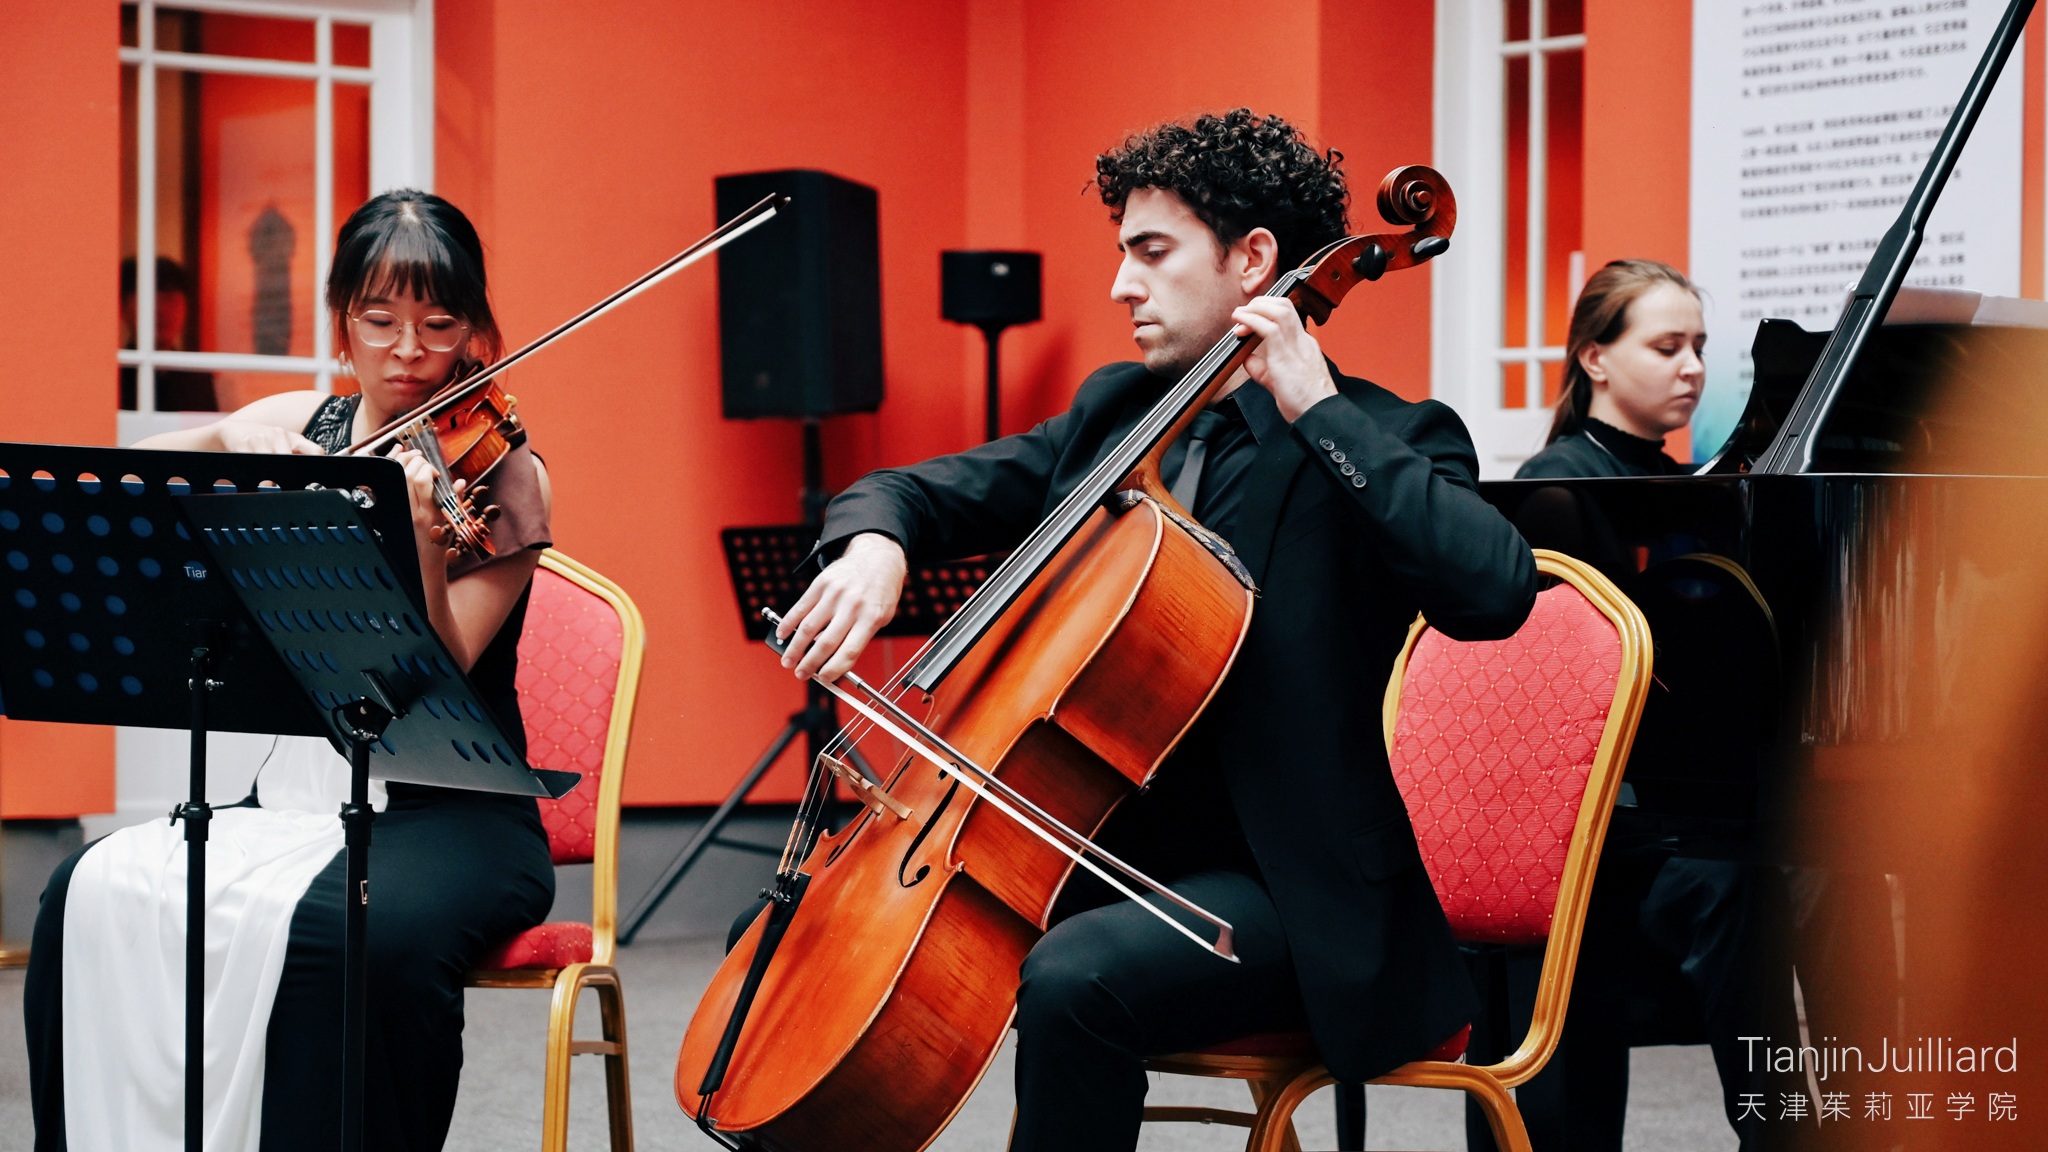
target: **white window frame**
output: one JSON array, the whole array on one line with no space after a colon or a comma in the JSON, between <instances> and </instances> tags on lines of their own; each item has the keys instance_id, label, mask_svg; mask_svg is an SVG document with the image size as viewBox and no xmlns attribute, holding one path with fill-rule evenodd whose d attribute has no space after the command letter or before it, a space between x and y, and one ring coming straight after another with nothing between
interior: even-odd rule
<instances>
[{"instance_id":1,"label":"white window frame","mask_svg":"<svg viewBox=\"0 0 2048 1152\"><path fill-rule=\"evenodd\" d=\"M1456 408L1474 435L1483 479L1504 479L1540 447L1551 417L1543 395L1543 363L1563 360L1564 347L1544 345L1545 313L1547 174L1547 62L1552 54L1585 51L1584 34L1507 42L1502 0L1441 0L1435 8L1434 152L1458 196L1461 206L1457 248L1464 256L1435 262L1432 280L1432 395ZM1505 61L1518 55L1530 59L1528 192L1523 204L1506 204ZM1508 211L1522 213L1527 223L1525 342L1521 347L1504 347L1506 219ZM1502 404L1502 364L1525 364L1526 407L1509 409ZM1542 31L1547 17L1546 0L1530 0L1530 30Z\"/></svg>"},{"instance_id":2,"label":"white window frame","mask_svg":"<svg viewBox=\"0 0 2048 1152\"><path fill-rule=\"evenodd\" d=\"M118 350L118 364L136 369L136 411L121 413L121 443L187 423L181 415L155 411L155 372L161 369L306 374L317 391L331 394L333 377L345 371L333 354L331 328L324 315L323 291L331 259L329 244L336 227L333 199L333 85L338 82L366 85L369 90L369 185L371 193L407 186L431 190L433 175L433 0L268 0L143 0L138 4L137 47L119 49L120 62L137 68L136 300L155 299L156 205L156 79L159 69L306 79L315 81L315 206L312 286L308 294L314 350L311 356L157 350L154 308L136 307L134 349ZM307 20L315 26L315 61L310 63L162 51L155 46L155 12L159 7ZM370 25L371 65L366 68L336 66L332 59L332 28L336 22Z\"/></svg>"}]
</instances>

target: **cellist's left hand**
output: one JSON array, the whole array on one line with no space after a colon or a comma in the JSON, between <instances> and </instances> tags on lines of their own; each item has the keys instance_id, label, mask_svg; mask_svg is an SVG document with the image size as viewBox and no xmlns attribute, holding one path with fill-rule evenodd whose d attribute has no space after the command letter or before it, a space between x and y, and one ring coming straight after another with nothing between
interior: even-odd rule
<instances>
[{"instance_id":1,"label":"cellist's left hand","mask_svg":"<svg viewBox=\"0 0 2048 1152\"><path fill-rule=\"evenodd\" d=\"M1262 341L1245 362L1248 375L1272 394L1283 417L1292 424L1313 405L1338 393L1317 340L1306 329L1293 304L1281 297L1259 296L1238 308L1232 314L1235 335L1256 334Z\"/></svg>"}]
</instances>

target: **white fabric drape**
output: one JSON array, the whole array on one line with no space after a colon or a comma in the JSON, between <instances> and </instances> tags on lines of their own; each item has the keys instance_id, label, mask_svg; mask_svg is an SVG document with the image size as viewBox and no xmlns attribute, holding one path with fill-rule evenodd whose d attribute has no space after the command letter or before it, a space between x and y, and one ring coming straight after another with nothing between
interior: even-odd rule
<instances>
[{"instance_id":1,"label":"white fabric drape","mask_svg":"<svg viewBox=\"0 0 2048 1152\"><path fill-rule=\"evenodd\" d=\"M161 819L115 832L82 855L68 888L63 945L63 1068L68 1145L75 1152L181 1152L183 1130L186 862L183 827ZM264 807L216 810L207 849L205 1064L205 1147L208 1152L258 1152L267 1025L287 950L292 913L311 882L344 846L338 809L347 792L348 764L321 738L281 737L258 782ZM380 784L374 806L383 807Z\"/></svg>"}]
</instances>

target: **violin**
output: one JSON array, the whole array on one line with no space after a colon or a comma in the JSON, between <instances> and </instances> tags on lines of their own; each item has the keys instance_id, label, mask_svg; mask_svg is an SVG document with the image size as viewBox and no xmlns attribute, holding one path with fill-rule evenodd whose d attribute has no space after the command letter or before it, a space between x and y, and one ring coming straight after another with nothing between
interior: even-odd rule
<instances>
[{"instance_id":1,"label":"violin","mask_svg":"<svg viewBox=\"0 0 2048 1152\"><path fill-rule=\"evenodd\" d=\"M447 398L438 404L430 400L427 410L396 430L393 447L418 450L433 470L434 501L445 523L437 529L439 541L458 554L474 554L487 559L496 554L488 533L500 510L496 504L477 509L477 501L489 490L483 481L510 452L528 441L525 429L516 412L516 400L494 379L478 387L465 387L461 381L444 390Z\"/></svg>"},{"instance_id":2,"label":"violin","mask_svg":"<svg viewBox=\"0 0 2048 1152\"><path fill-rule=\"evenodd\" d=\"M774 217L787 198L773 194L762 199L689 246L605 298L494 364L470 367L417 408L398 417L340 453L344 455L385 454L407 448L419 451L434 472L434 500L443 520L438 539L456 553L493 557L489 525L500 515L497 505L475 506L488 489L483 482L504 458L527 441L526 431L516 411L516 398L507 393L497 379L510 367L647 290Z\"/></svg>"},{"instance_id":3,"label":"violin","mask_svg":"<svg viewBox=\"0 0 2048 1152\"><path fill-rule=\"evenodd\" d=\"M1147 785L1224 681L1251 620L1257 589L1226 541L1205 530L1172 497L1158 470L1166 449L1259 345L1251 335L1227 335L1151 408L892 680L878 687L851 672L820 684L859 715L816 759L767 902L707 987L681 1046L674 1085L679 1103L705 1133L728 1149L916 1151L934 1140L988 1068L1012 1020L1021 961L1046 928L1054 903L1075 867L1091 872L1205 950L1234 961L1231 926L1089 840L1119 801ZM1381 215L1409 231L1341 239L1280 278L1269 291L1321 324L1358 284L1445 252L1457 215L1450 187L1435 170L1414 165L1391 172L1378 189ZM905 749L885 778L862 771L858 743L876 734ZM837 784L846 783L864 806L846 827L827 833L823 820ZM1162 902L1189 915L1194 929L1162 910Z\"/></svg>"}]
</instances>

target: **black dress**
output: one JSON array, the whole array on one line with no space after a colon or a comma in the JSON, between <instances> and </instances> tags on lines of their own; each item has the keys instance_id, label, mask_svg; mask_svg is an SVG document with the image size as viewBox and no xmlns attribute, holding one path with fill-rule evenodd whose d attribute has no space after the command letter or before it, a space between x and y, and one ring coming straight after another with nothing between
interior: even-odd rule
<instances>
[{"instance_id":1,"label":"black dress","mask_svg":"<svg viewBox=\"0 0 2048 1152\"><path fill-rule=\"evenodd\" d=\"M369 919L370 1015L366 1073L367 1146L394 1152L429 1152L442 1146L452 1117L462 1059L463 974L492 947L543 920L553 904L554 876L546 835L532 799L391 783L387 808L375 818L370 868L375 899ZM328 1146L340 1129L344 856L339 852L308 888L293 914L286 958L268 1024L261 1132L264 1152ZM41 902L24 996L37 1152L66 1149L62 1076L62 954L64 907L72 871L90 844L55 870ZM468 674L524 755L525 742L516 689L517 647L527 606L525 593ZM346 446L357 397L332 397L307 425L306 436L331 451Z\"/></svg>"},{"instance_id":2,"label":"black dress","mask_svg":"<svg viewBox=\"0 0 2048 1152\"><path fill-rule=\"evenodd\" d=\"M1599 420L1586 417L1579 432L1553 441L1518 468L1516 479L1629 477L1685 474L1690 471L1663 452L1663 442L1635 436Z\"/></svg>"}]
</instances>

